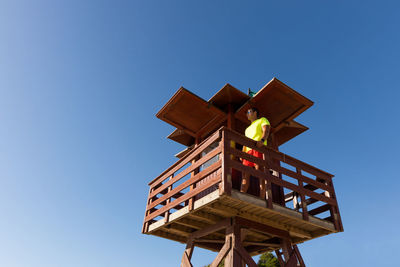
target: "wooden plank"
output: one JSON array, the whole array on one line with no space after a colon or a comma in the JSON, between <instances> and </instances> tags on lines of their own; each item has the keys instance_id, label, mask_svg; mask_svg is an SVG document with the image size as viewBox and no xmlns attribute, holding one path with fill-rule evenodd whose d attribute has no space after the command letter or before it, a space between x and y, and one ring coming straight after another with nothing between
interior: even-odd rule
<instances>
[{"instance_id":1,"label":"wooden plank","mask_svg":"<svg viewBox=\"0 0 400 267\"><path fill-rule=\"evenodd\" d=\"M197 229L201 229L209 226L209 224L201 222L185 217L175 221L173 222L175 223L189 227Z\"/></svg>"},{"instance_id":2,"label":"wooden plank","mask_svg":"<svg viewBox=\"0 0 400 267\"><path fill-rule=\"evenodd\" d=\"M241 257L249 267L257 267L257 265L250 255L248 253L244 248L242 245L239 245L235 247L235 251L236 249L238 253L239 253Z\"/></svg>"},{"instance_id":3,"label":"wooden plank","mask_svg":"<svg viewBox=\"0 0 400 267\"><path fill-rule=\"evenodd\" d=\"M165 121L178 128L186 130L192 132L196 136L199 130L209 121L213 119L214 117L223 115L225 113L210 103L208 103L203 99L182 87L181 87L168 103L155 115L160 119Z\"/></svg>"},{"instance_id":4,"label":"wooden plank","mask_svg":"<svg viewBox=\"0 0 400 267\"><path fill-rule=\"evenodd\" d=\"M225 243L225 240L209 239L197 239L196 238L195 243Z\"/></svg>"},{"instance_id":5,"label":"wooden plank","mask_svg":"<svg viewBox=\"0 0 400 267\"><path fill-rule=\"evenodd\" d=\"M236 149L229 148L227 152L225 153L231 153L236 156L242 158L244 158L257 164L269 169L270 168L280 173L304 182L315 185L316 187L329 191L331 190L331 187L325 184L304 176L300 174L278 165L271 162L266 161L243 152Z\"/></svg>"},{"instance_id":6,"label":"wooden plank","mask_svg":"<svg viewBox=\"0 0 400 267\"><path fill-rule=\"evenodd\" d=\"M272 227L268 225L263 224L240 217L235 217L235 219L236 223L242 226L245 226L252 229L265 233L269 235L276 236L282 238L290 238L290 236L288 232L283 230Z\"/></svg>"},{"instance_id":7,"label":"wooden plank","mask_svg":"<svg viewBox=\"0 0 400 267\"><path fill-rule=\"evenodd\" d=\"M152 200L150 197L147 202L146 207L145 216L142 229L142 233L144 233L148 232L149 222L146 222L146 216L148 216L150 212L149 210L148 212L148 205L151 204ZM153 189L151 188L149 188L149 194L151 193Z\"/></svg>"},{"instance_id":8,"label":"wooden plank","mask_svg":"<svg viewBox=\"0 0 400 267\"><path fill-rule=\"evenodd\" d=\"M310 198L305 200L304 201L306 205L310 205L319 201L320 200L312 199L314 198Z\"/></svg>"},{"instance_id":9,"label":"wooden plank","mask_svg":"<svg viewBox=\"0 0 400 267\"><path fill-rule=\"evenodd\" d=\"M330 191L331 189L331 187L325 184L312 179L308 177L304 176L299 173L294 172L284 167L275 165L270 166L275 170L282 174L283 174L309 184L309 185L313 185L314 187L309 186L309 188L307 189L315 190L318 188L325 189L323 190ZM294 167L299 168L301 168L300 167L293 165ZM307 188L306 185L305 188Z\"/></svg>"},{"instance_id":10,"label":"wooden plank","mask_svg":"<svg viewBox=\"0 0 400 267\"><path fill-rule=\"evenodd\" d=\"M226 217L230 217L234 216L240 212L238 209L232 208L228 208L225 206L223 207L211 205L209 207L208 205L205 209L214 214L215 214Z\"/></svg>"},{"instance_id":11,"label":"wooden plank","mask_svg":"<svg viewBox=\"0 0 400 267\"><path fill-rule=\"evenodd\" d=\"M303 223L305 223L301 217L300 213L276 204L274 204L274 210L267 210L268 213L276 214L280 218L270 219L262 217L262 213L259 212L255 214L248 213L241 210L238 216L251 220L272 226L272 227L280 229L289 231L291 235L309 239L312 238L311 233L301 228L297 227L292 223L281 222L282 218L287 218ZM260 199L250 195L245 194L235 191L234 190L232 196L248 203L251 203L260 207L265 208L264 201ZM324 227L319 224L314 224L318 227ZM294 215L298 215L297 217ZM329 230L332 231L332 229Z\"/></svg>"},{"instance_id":12,"label":"wooden plank","mask_svg":"<svg viewBox=\"0 0 400 267\"><path fill-rule=\"evenodd\" d=\"M184 252L182 260L181 267L193 267L193 265L192 265L188 256L186 252Z\"/></svg>"},{"instance_id":13,"label":"wooden plank","mask_svg":"<svg viewBox=\"0 0 400 267\"><path fill-rule=\"evenodd\" d=\"M197 231L192 233L191 236L194 239L202 237L220 230L225 228L230 225L231 221L230 217L229 219L225 219L215 224L203 229Z\"/></svg>"},{"instance_id":14,"label":"wooden plank","mask_svg":"<svg viewBox=\"0 0 400 267\"><path fill-rule=\"evenodd\" d=\"M148 209L152 208L156 206L168 198L172 195L183 190L194 183L202 179L219 168L221 164L221 160L218 160L218 161L214 163L201 172L200 172L191 178L191 179L187 180L170 191L170 193L161 197L157 200L151 203L148 207ZM184 195L177 199L181 199L188 194L184 194ZM176 202L177 198L176 200L172 202L172 203ZM180 203L179 201L177 204Z\"/></svg>"},{"instance_id":15,"label":"wooden plank","mask_svg":"<svg viewBox=\"0 0 400 267\"><path fill-rule=\"evenodd\" d=\"M265 247L280 248L280 244L271 243L265 242L254 242L247 241L243 242L244 247L245 246L252 245Z\"/></svg>"},{"instance_id":16,"label":"wooden plank","mask_svg":"<svg viewBox=\"0 0 400 267\"><path fill-rule=\"evenodd\" d=\"M210 152L195 163L183 170L178 174L167 182L152 192L149 197L152 197L167 189L168 187L169 186L175 183L181 179L185 176L192 172L203 164L211 159L220 153L221 153L221 146L218 146ZM194 158L193 157L192 162L196 159Z\"/></svg>"},{"instance_id":17,"label":"wooden plank","mask_svg":"<svg viewBox=\"0 0 400 267\"><path fill-rule=\"evenodd\" d=\"M222 142L221 140L222 146L222 181L221 186L220 195L225 194L229 196L230 194L231 196L232 184L232 176L231 169L229 165L229 157L230 157L226 151L229 151L230 147L230 143L226 135L226 131L222 131Z\"/></svg>"},{"instance_id":18,"label":"wooden plank","mask_svg":"<svg viewBox=\"0 0 400 267\"><path fill-rule=\"evenodd\" d=\"M204 184L191 191L179 198L170 203L166 206L162 207L162 208L146 217L146 221L150 220L158 216L167 210L173 208L178 204L182 202L199 193L209 187L219 182L221 178L219 174L218 176L214 177Z\"/></svg>"},{"instance_id":19,"label":"wooden plank","mask_svg":"<svg viewBox=\"0 0 400 267\"><path fill-rule=\"evenodd\" d=\"M187 238L190 236L190 232L185 231L185 230L178 226L174 225L172 228L171 225L167 225L170 226L170 227L163 227L163 230L167 232L175 234L182 237Z\"/></svg>"},{"instance_id":20,"label":"wooden plank","mask_svg":"<svg viewBox=\"0 0 400 267\"><path fill-rule=\"evenodd\" d=\"M333 175L329 173L319 169L311 165L299 160L292 157L288 155L285 155L285 160L284 162L290 165L299 166L301 167L301 169L311 174L316 176L316 177L327 181L331 181L333 176Z\"/></svg>"},{"instance_id":21,"label":"wooden plank","mask_svg":"<svg viewBox=\"0 0 400 267\"><path fill-rule=\"evenodd\" d=\"M321 213L326 211L330 209L331 207L331 205L327 204L321 206L316 208L309 211L308 214L314 216Z\"/></svg>"},{"instance_id":22,"label":"wooden plank","mask_svg":"<svg viewBox=\"0 0 400 267\"><path fill-rule=\"evenodd\" d=\"M330 204L332 205L336 204L334 200L323 195L320 195L312 191L301 188L297 185L295 185L286 181L279 179L274 176L267 173L264 173L247 166L245 166L240 163L233 161L231 161L231 163L232 167L241 171L245 172L250 173L250 175L254 176L260 179L267 180L267 182L272 182L272 183L292 190L298 192L298 193L307 195L311 197Z\"/></svg>"},{"instance_id":23,"label":"wooden plank","mask_svg":"<svg viewBox=\"0 0 400 267\"><path fill-rule=\"evenodd\" d=\"M200 136L202 139L205 135L206 137L210 132L211 131L222 124L223 122L227 120L227 116L226 114L220 115L215 117L211 120L201 129L197 132L197 136Z\"/></svg>"},{"instance_id":24,"label":"wooden plank","mask_svg":"<svg viewBox=\"0 0 400 267\"><path fill-rule=\"evenodd\" d=\"M211 264L210 267L218 267L218 266L223 259L228 253L231 248L231 237L229 237L225 242L224 246L222 248L219 252L217 256Z\"/></svg>"},{"instance_id":25,"label":"wooden plank","mask_svg":"<svg viewBox=\"0 0 400 267\"><path fill-rule=\"evenodd\" d=\"M152 234L160 237L172 240L183 243L186 243L187 237L184 237L167 232L163 231L164 230L160 230L153 233Z\"/></svg>"},{"instance_id":26,"label":"wooden plank","mask_svg":"<svg viewBox=\"0 0 400 267\"><path fill-rule=\"evenodd\" d=\"M285 203L290 201L293 200L295 194L296 193L292 191L292 192L285 194Z\"/></svg>"},{"instance_id":27,"label":"wooden plank","mask_svg":"<svg viewBox=\"0 0 400 267\"><path fill-rule=\"evenodd\" d=\"M221 217L215 215L209 214L205 212L201 211L196 211L198 212L193 212L189 214L189 217L192 217L198 219L196 220L201 220L201 221L209 223L214 224L222 219L221 218Z\"/></svg>"},{"instance_id":28,"label":"wooden plank","mask_svg":"<svg viewBox=\"0 0 400 267\"><path fill-rule=\"evenodd\" d=\"M307 221L309 220L309 216L307 208L307 204L305 199L305 195L304 194L300 194L301 202L300 204L302 209L302 214L303 220ZM303 187L303 182L300 180L298 180L298 183L299 187ZM301 172L302 171L298 168L296 168L296 172L300 174Z\"/></svg>"},{"instance_id":29,"label":"wooden plank","mask_svg":"<svg viewBox=\"0 0 400 267\"><path fill-rule=\"evenodd\" d=\"M165 213L164 217L165 221L165 223L168 223L169 222L169 218L170 212L168 209ZM168 198L165 203L167 206L170 203L171 199L172 198ZM172 190L172 186L171 184L168 188L168 192L167 194ZM173 179L173 175L169 178L172 179Z\"/></svg>"},{"instance_id":30,"label":"wooden plank","mask_svg":"<svg viewBox=\"0 0 400 267\"><path fill-rule=\"evenodd\" d=\"M200 199L195 201L194 206L194 210L196 210L202 208L207 205L211 204L216 201L219 197L219 195L217 191L215 191ZM187 218L189 219L193 219L191 215L194 213L193 211L189 213L187 205L186 207L177 211L171 213L169 217L169 221L172 222L177 219ZM148 232L150 233L165 224L165 220L153 221L155 220L151 220L147 223L149 223L149 227ZM207 218L200 218L202 219L197 218L197 221L201 221L206 223L207 224L214 224L217 220L221 219L219 217L215 216L211 218L211 219L215 219L214 217L218 217L215 221L211 221ZM208 213L203 215L208 216ZM200 212L201 211L196 211L196 213Z\"/></svg>"},{"instance_id":31,"label":"wooden plank","mask_svg":"<svg viewBox=\"0 0 400 267\"><path fill-rule=\"evenodd\" d=\"M279 260L279 265L285 267L285 263L282 257L282 254L279 249L277 250L275 250L275 252L277 256L278 262Z\"/></svg>"},{"instance_id":32,"label":"wooden plank","mask_svg":"<svg viewBox=\"0 0 400 267\"><path fill-rule=\"evenodd\" d=\"M189 199L188 204L189 212L193 210L194 206L194 199L193 197ZM193 179L196 174L199 173L199 167L194 169L193 170L191 173L191 179ZM197 157L192 160L192 166L197 165L196 162L197 159L198 161L198 157ZM189 190L191 191L195 188L195 184L193 183L192 183ZM198 138L196 138L196 145L198 145Z\"/></svg>"},{"instance_id":33,"label":"wooden plank","mask_svg":"<svg viewBox=\"0 0 400 267\"><path fill-rule=\"evenodd\" d=\"M197 156L213 143L219 139L220 137L220 131L216 131L216 132L206 139L200 143L200 145L195 149L191 151L184 157L180 159L172 165L166 170L162 173L156 178L152 180L149 184L149 186L154 186L158 185L164 181L167 178L180 169L188 163L195 157Z\"/></svg>"},{"instance_id":34,"label":"wooden plank","mask_svg":"<svg viewBox=\"0 0 400 267\"><path fill-rule=\"evenodd\" d=\"M305 267L305 264L298 248L297 245L293 245L294 250L296 254L296 255L301 267Z\"/></svg>"},{"instance_id":35,"label":"wooden plank","mask_svg":"<svg viewBox=\"0 0 400 267\"><path fill-rule=\"evenodd\" d=\"M329 183L332 188L331 196L335 201L336 205L333 206L333 214L330 215L333 216L335 227L336 230L339 231L344 231L342 222L339 210L338 202L337 202L335 190L333 184L331 180Z\"/></svg>"},{"instance_id":36,"label":"wooden plank","mask_svg":"<svg viewBox=\"0 0 400 267\"><path fill-rule=\"evenodd\" d=\"M327 185L311 179L307 177L303 176L288 169L280 166L271 162L266 161L243 152L236 149L228 148L226 153L230 153L234 155L235 156L246 159L259 165L262 166L267 169L273 169L273 170L278 172L278 173L286 175L295 179L312 184L316 186L315 188L310 186L304 188L308 189L309 188L313 188L313 190L317 189L317 187L323 189L327 191L331 191L332 189L331 187Z\"/></svg>"},{"instance_id":37,"label":"wooden plank","mask_svg":"<svg viewBox=\"0 0 400 267\"><path fill-rule=\"evenodd\" d=\"M272 149L267 147L263 147L259 148L256 146L256 142L240 134L235 131L230 130L224 127L223 130L228 132L228 137L238 143L254 149L258 150L263 153L268 153L274 158L279 159L285 163L296 166L298 165L302 167L300 168L309 173L316 175L317 177L329 180L333 177L333 175L317 168L304 162L287 155L281 152Z\"/></svg>"}]
</instances>

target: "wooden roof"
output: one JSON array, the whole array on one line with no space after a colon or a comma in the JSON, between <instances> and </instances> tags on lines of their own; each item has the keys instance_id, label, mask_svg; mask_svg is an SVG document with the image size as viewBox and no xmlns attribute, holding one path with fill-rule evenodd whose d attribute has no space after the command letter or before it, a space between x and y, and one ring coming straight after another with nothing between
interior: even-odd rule
<instances>
[{"instance_id":1,"label":"wooden roof","mask_svg":"<svg viewBox=\"0 0 400 267\"><path fill-rule=\"evenodd\" d=\"M288 122L292 120L314 104L313 102L300 94L274 77L270 82L265 85L253 98L248 101L236 112L235 116L243 121L247 121L246 112L250 107L256 107L262 116L266 117L270 122L272 127L276 128L278 127L282 127Z\"/></svg>"},{"instance_id":2,"label":"wooden roof","mask_svg":"<svg viewBox=\"0 0 400 267\"><path fill-rule=\"evenodd\" d=\"M184 131L179 129L175 129L171 134L166 137L177 142L186 146L190 146L194 143L195 139L194 137L188 134Z\"/></svg>"},{"instance_id":3,"label":"wooden roof","mask_svg":"<svg viewBox=\"0 0 400 267\"><path fill-rule=\"evenodd\" d=\"M182 87L176 92L176 93L156 115L158 118L184 131L193 137L195 137L211 123L225 117L226 113Z\"/></svg>"},{"instance_id":4,"label":"wooden roof","mask_svg":"<svg viewBox=\"0 0 400 267\"><path fill-rule=\"evenodd\" d=\"M251 107L255 107L260 111L260 115L266 117L270 122L278 144L281 145L307 130L307 127L292 120L314 104L314 103L274 77L269 83L268 83L252 98L229 84L224 85L208 102L182 87L174 95L156 115L160 119L178 128L170 134L168 138L189 147L194 144L196 136L203 137L207 135L224 124L227 118L228 108L230 104L235 115L235 131L243 132L249 123L246 116L246 111Z\"/></svg>"},{"instance_id":5,"label":"wooden roof","mask_svg":"<svg viewBox=\"0 0 400 267\"><path fill-rule=\"evenodd\" d=\"M295 137L309 129L309 128L297 122L292 120L285 124L285 125L275 132L275 138L278 145L279 146L294 138Z\"/></svg>"},{"instance_id":6,"label":"wooden roof","mask_svg":"<svg viewBox=\"0 0 400 267\"><path fill-rule=\"evenodd\" d=\"M232 104L233 110L235 111L239 108L250 99L250 97L241 91L237 89L228 83L225 86L217 92L208 102L211 103L221 109L227 111L228 104Z\"/></svg>"}]
</instances>

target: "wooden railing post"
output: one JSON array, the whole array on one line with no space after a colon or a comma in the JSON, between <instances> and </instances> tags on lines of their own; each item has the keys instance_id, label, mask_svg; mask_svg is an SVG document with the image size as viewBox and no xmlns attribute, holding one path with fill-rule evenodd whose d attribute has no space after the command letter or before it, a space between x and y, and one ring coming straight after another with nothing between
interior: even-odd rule
<instances>
[{"instance_id":1,"label":"wooden railing post","mask_svg":"<svg viewBox=\"0 0 400 267\"><path fill-rule=\"evenodd\" d=\"M308 221L309 217L307 209L307 205L305 197L306 196L302 193L300 193L301 203L302 213L303 219ZM303 182L299 179L298 178L298 183L299 187L303 188ZM296 168L296 173L300 175L301 175L301 170L298 168Z\"/></svg>"},{"instance_id":2,"label":"wooden railing post","mask_svg":"<svg viewBox=\"0 0 400 267\"><path fill-rule=\"evenodd\" d=\"M220 195L224 194L229 195L231 195L232 185L232 168L230 163L229 165L230 159L230 155L226 152L229 151L230 145L230 141L227 134L227 132L223 127L222 132L221 145L222 166L222 176L220 188L220 192L219 190Z\"/></svg>"},{"instance_id":3,"label":"wooden railing post","mask_svg":"<svg viewBox=\"0 0 400 267\"><path fill-rule=\"evenodd\" d=\"M330 210L334 225L335 225L335 229L338 231L343 231L343 228L341 220L340 215L338 204L332 180L331 179L328 183L331 188L331 198L333 198L335 202L335 206L332 206L331 204L331 210Z\"/></svg>"},{"instance_id":4,"label":"wooden railing post","mask_svg":"<svg viewBox=\"0 0 400 267\"><path fill-rule=\"evenodd\" d=\"M181 267L193 267L193 265L191 263L191 258L193 253L194 247L194 243L192 238L189 238L187 242L186 248L183 255L181 263Z\"/></svg>"},{"instance_id":5,"label":"wooden railing post","mask_svg":"<svg viewBox=\"0 0 400 267\"><path fill-rule=\"evenodd\" d=\"M167 222L168 224L169 220L170 210L168 210L165 213L164 219L166 224ZM169 194L169 193L172 189L172 183L169 187L168 185L167 193L165 194ZM168 205L170 203L171 199L171 197L170 197L166 200L166 204L164 205ZM174 174L172 174L169 180L172 180L174 176Z\"/></svg>"},{"instance_id":6,"label":"wooden railing post","mask_svg":"<svg viewBox=\"0 0 400 267\"><path fill-rule=\"evenodd\" d=\"M151 203L153 198L149 198L147 199L145 215L142 231L142 233L144 233L148 231L148 228L149 224L150 223L146 222L146 217L150 214L150 210L148 210L148 207ZM151 196L150 195L154 190L154 188L152 187L149 188L149 194L147 195Z\"/></svg>"},{"instance_id":7,"label":"wooden railing post","mask_svg":"<svg viewBox=\"0 0 400 267\"><path fill-rule=\"evenodd\" d=\"M179 209L188 204L189 211L193 210L195 199L212 187L219 183L219 195L231 195L232 189L232 168L241 172L245 172L265 183L264 189L260 188L260 197L266 201L266 207L272 209L275 203L279 202L273 189L284 188L292 191L282 200L286 203L293 199L294 210L299 211L299 205L302 209L302 218L308 222L310 215L315 216L330 210L330 217L324 218L333 222L336 231L343 231L335 193L332 180L332 175L268 147L257 148L253 141L236 132L223 127L193 149L189 154L185 156L152 182L150 186L142 232L147 233L153 229L152 223L160 219L156 217L160 216L164 223L169 223L171 209ZM235 143L260 150L264 155L263 159L256 158L243 152L231 144ZM255 170L240 163L236 158L244 158L253 161L263 169ZM219 160L200 172L200 166L220 154ZM205 156L201 156L203 151L209 148L214 142L219 142L218 147L208 152ZM319 201L323 203L311 209L308 206ZM189 167L184 166L191 163ZM317 193L316 190L323 190ZM293 183L293 179L298 180Z\"/></svg>"},{"instance_id":8,"label":"wooden railing post","mask_svg":"<svg viewBox=\"0 0 400 267\"><path fill-rule=\"evenodd\" d=\"M192 211L194 207L194 197L193 197L189 199L188 204L189 211ZM192 178L199 172L199 168L195 168L191 173L190 178ZM196 185L194 182L191 186L190 184L190 189L188 190L192 191L196 186ZM192 160L191 164L194 165L199 157L198 155L197 157Z\"/></svg>"},{"instance_id":9,"label":"wooden railing post","mask_svg":"<svg viewBox=\"0 0 400 267\"><path fill-rule=\"evenodd\" d=\"M265 152L264 155L264 161L267 163L265 169L266 176L265 185L265 196L267 203L267 208L273 209L272 194L272 188L271 179L267 179L272 175L273 175L273 172L270 167L271 165L271 159L268 153Z\"/></svg>"}]
</instances>

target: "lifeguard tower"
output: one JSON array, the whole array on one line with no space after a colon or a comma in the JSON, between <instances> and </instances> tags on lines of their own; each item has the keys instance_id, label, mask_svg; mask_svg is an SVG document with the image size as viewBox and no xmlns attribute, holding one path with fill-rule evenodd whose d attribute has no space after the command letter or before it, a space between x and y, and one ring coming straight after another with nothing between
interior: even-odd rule
<instances>
[{"instance_id":1,"label":"lifeguard tower","mask_svg":"<svg viewBox=\"0 0 400 267\"><path fill-rule=\"evenodd\" d=\"M305 266L296 244L329 234L343 231L337 200L332 180L333 175L283 153L278 150L280 146L309 128L293 120L314 103L275 78L252 97L227 84L208 101L206 101L181 87L158 113L156 117L178 128L167 137L184 145L186 149L175 155L180 159L149 183L150 187L142 232L187 244L182 259L181 266L187 267L192 265L190 261L195 246L218 252L211 266L216 267L224 259L226 266L257 266L251 256L274 250L282 267ZM267 118L272 125L267 147L257 148L255 142L242 134L250 122L246 119L246 111L251 107L256 107L262 116ZM239 192L243 172L250 174L250 186L247 193ZM241 151L243 146L258 150L264 154L264 159L256 158ZM263 167L258 170L241 164L240 157L249 160ZM265 190L260 190L259 183L264 183Z\"/></svg>"}]
</instances>

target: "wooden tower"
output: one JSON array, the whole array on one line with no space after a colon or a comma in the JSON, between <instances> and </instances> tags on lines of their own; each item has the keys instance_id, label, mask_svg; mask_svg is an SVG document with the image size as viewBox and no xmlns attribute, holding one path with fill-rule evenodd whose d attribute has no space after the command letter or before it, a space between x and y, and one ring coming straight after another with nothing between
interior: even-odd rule
<instances>
[{"instance_id":1,"label":"wooden tower","mask_svg":"<svg viewBox=\"0 0 400 267\"><path fill-rule=\"evenodd\" d=\"M274 78L252 98L227 83L208 102L181 87L158 113L156 117L178 128L167 137L188 147L176 155L180 159L150 182L150 186L142 232L187 244L183 254L181 266L192 266L190 261L195 246L218 252L217 256L210 266L216 267L224 258L226 266L257 266L251 256L274 250L282 267L305 266L296 244L329 234L343 231L338 205L332 179L333 175L283 153L279 151L279 146L307 130L309 128L293 120L314 103L280 81ZM245 137L243 132L249 124L245 112L251 107L256 107L262 116L267 118L272 125L267 147L257 148L254 141ZM239 191L243 172L250 175L250 188L246 194ZM256 158L241 151L243 146L258 150L264 154L264 159ZM238 158L245 158L263 167L258 170L243 165Z\"/></svg>"}]
</instances>

